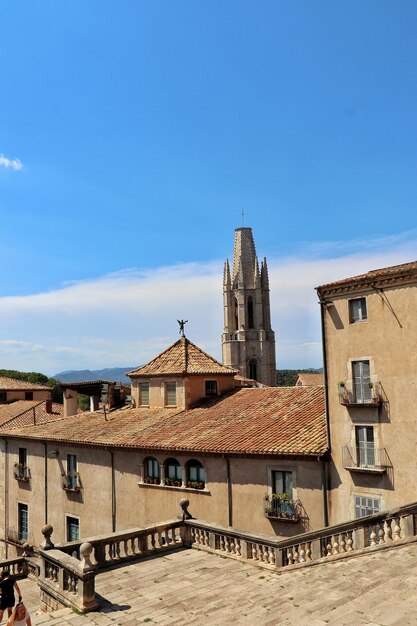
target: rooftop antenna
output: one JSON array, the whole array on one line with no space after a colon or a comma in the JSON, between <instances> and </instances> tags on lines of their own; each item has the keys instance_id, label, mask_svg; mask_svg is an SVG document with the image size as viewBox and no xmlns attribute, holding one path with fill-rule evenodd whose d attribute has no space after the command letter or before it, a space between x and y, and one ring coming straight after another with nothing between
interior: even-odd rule
<instances>
[{"instance_id":1,"label":"rooftop antenna","mask_svg":"<svg viewBox=\"0 0 417 626\"><path fill-rule=\"evenodd\" d=\"M244 227L244 210L242 207L242 227Z\"/></svg>"},{"instance_id":2,"label":"rooftop antenna","mask_svg":"<svg viewBox=\"0 0 417 626\"><path fill-rule=\"evenodd\" d=\"M185 333L184 329L185 325L188 321L189 320L177 320L178 323L180 328L179 330L179 334L183 337L185 337Z\"/></svg>"}]
</instances>

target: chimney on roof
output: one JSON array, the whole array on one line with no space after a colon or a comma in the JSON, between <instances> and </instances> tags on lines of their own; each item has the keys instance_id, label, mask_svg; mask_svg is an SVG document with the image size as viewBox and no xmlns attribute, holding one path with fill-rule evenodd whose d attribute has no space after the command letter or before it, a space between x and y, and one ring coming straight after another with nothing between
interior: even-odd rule
<instances>
[{"instance_id":1,"label":"chimney on roof","mask_svg":"<svg viewBox=\"0 0 417 626\"><path fill-rule=\"evenodd\" d=\"M45 402L45 409L46 413L52 413L52 400L50 399L46 399Z\"/></svg>"}]
</instances>

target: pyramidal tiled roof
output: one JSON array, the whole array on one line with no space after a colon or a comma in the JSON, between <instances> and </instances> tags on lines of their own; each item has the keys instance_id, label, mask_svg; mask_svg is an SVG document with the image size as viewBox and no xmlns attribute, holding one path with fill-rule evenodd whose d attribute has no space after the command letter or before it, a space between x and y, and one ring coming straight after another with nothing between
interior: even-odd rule
<instances>
[{"instance_id":1,"label":"pyramidal tiled roof","mask_svg":"<svg viewBox=\"0 0 417 626\"><path fill-rule=\"evenodd\" d=\"M128 376L159 376L174 375L178 376L189 375L233 375L237 374L237 370L224 366L217 361L194 344L185 337L181 337L178 341L173 344L157 356L147 364L127 373Z\"/></svg>"},{"instance_id":2,"label":"pyramidal tiled roof","mask_svg":"<svg viewBox=\"0 0 417 626\"><path fill-rule=\"evenodd\" d=\"M317 456L325 453L328 448L326 433L324 393L324 387L266 387L241 389L219 398L214 398L186 410L159 408L124 408L107 413L107 417L100 411L59 419L40 425L1 429L1 437L8 437L69 443L73 445L110 446L133 449L210 454L285 455Z\"/></svg>"}]
</instances>

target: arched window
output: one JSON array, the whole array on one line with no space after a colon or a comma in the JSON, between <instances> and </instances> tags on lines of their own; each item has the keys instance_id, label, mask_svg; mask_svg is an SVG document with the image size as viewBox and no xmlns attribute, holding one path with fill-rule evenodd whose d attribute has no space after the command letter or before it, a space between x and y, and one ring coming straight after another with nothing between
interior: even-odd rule
<instances>
[{"instance_id":1,"label":"arched window","mask_svg":"<svg viewBox=\"0 0 417 626\"><path fill-rule=\"evenodd\" d=\"M253 300L252 296L249 296L247 303L248 328L253 330L254 326L254 311Z\"/></svg>"},{"instance_id":2,"label":"arched window","mask_svg":"<svg viewBox=\"0 0 417 626\"><path fill-rule=\"evenodd\" d=\"M234 330L238 330L239 329L238 312L238 302L236 298L234 300Z\"/></svg>"},{"instance_id":3,"label":"arched window","mask_svg":"<svg viewBox=\"0 0 417 626\"><path fill-rule=\"evenodd\" d=\"M180 464L175 458L170 458L165 461L164 467L165 469L165 485L172 486L182 486L182 470Z\"/></svg>"},{"instance_id":4,"label":"arched window","mask_svg":"<svg viewBox=\"0 0 417 626\"><path fill-rule=\"evenodd\" d=\"M160 484L160 467L159 463L156 458L152 457L147 457L144 461L144 482L150 484Z\"/></svg>"},{"instance_id":5,"label":"arched window","mask_svg":"<svg viewBox=\"0 0 417 626\"><path fill-rule=\"evenodd\" d=\"M200 489L204 489L205 485L205 471L203 465L199 461L195 460L189 460L186 464L187 487L191 488Z\"/></svg>"},{"instance_id":6,"label":"arched window","mask_svg":"<svg viewBox=\"0 0 417 626\"><path fill-rule=\"evenodd\" d=\"M248 368L248 374L250 379L257 380L257 360L253 358L249 361Z\"/></svg>"}]
</instances>

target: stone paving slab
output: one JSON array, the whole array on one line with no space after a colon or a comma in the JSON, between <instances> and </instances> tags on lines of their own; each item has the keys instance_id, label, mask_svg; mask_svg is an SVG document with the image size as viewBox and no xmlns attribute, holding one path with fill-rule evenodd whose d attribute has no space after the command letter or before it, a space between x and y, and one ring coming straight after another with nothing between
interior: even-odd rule
<instances>
[{"instance_id":1,"label":"stone paving slab","mask_svg":"<svg viewBox=\"0 0 417 626\"><path fill-rule=\"evenodd\" d=\"M230 624L273 626L417 626L417 544L413 543L402 547L311 567L278 573L260 569L252 565L195 550L186 550L124 567L96 576L96 588L101 604L101 612L80 615L68 609L48 614L36 615L39 598L36 583L26 580L21 582L23 598L31 613L33 626L132 626L140 624L165 626L183 623L200 626L220 626Z\"/></svg>"}]
</instances>

